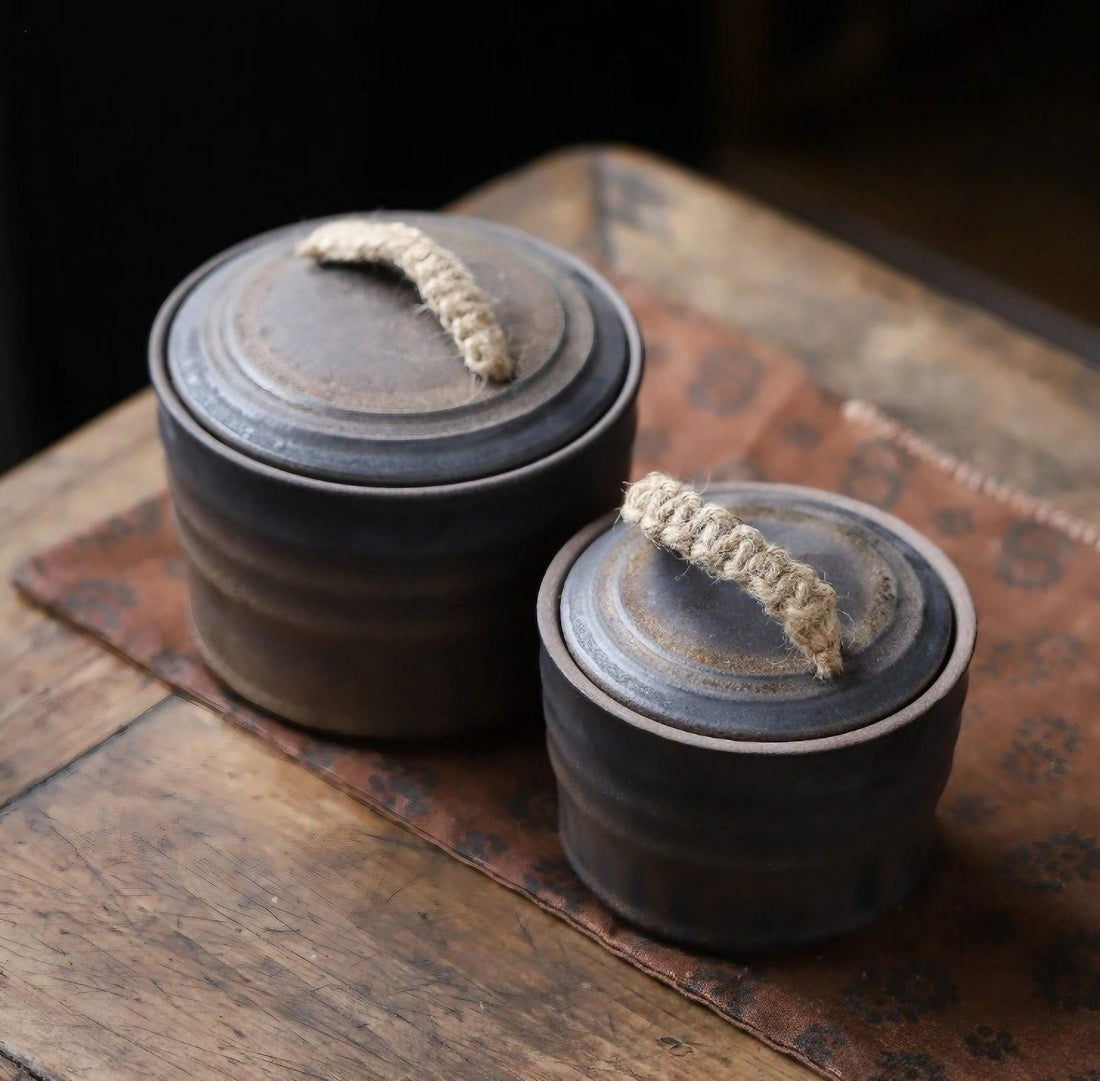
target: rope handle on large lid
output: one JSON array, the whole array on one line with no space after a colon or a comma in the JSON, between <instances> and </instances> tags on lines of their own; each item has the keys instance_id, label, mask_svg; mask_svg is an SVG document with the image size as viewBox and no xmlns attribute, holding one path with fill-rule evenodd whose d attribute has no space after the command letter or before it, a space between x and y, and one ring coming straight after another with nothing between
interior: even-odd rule
<instances>
[{"instance_id":1,"label":"rope handle on large lid","mask_svg":"<svg viewBox=\"0 0 1100 1081\"><path fill-rule=\"evenodd\" d=\"M796 560L726 508L703 499L695 490L667 475L655 472L628 486L621 513L623 520L637 525L649 539L720 580L734 582L762 604L764 611L782 625L789 641L814 664L817 678L828 679L842 672L841 640L834 588L819 579L811 567Z\"/></svg>"},{"instance_id":2,"label":"rope handle on large lid","mask_svg":"<svg viewBox=\"0 0 1100 1081\"><path fill-rule=\"evenodd\" d=\"M385 264L399 271L414 284L420 296L458 346L466 367L476 375L495 382L507 382L514 376L514 364L501 328L493 313L491 300L476 283L467 267L458 257L418 229L400 221L375 221L363 219L340 219L318 226L296 249L299 255L311 257L321 264Z\"/></svg>"}]
</instances>

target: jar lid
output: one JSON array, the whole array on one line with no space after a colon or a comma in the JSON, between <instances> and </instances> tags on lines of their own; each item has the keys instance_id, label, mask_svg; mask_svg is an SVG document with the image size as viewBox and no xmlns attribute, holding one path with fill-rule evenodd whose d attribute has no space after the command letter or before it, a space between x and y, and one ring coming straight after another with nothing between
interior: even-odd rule
<instances>
[{"instance_id":1,"label":"jar lid","mask_svg":"<svg viewBox=\"0 0 1100 1081\"><path fill-rule=\"evenodd\" d=\"M843 673L830 679L815 678L812 664L789 644L781 628L737 583L714 580L704 571L657 547L636 527L620 521L596 537L577 558L565 579L560 602L561 627L568 649L587 677L621 704L675 728L713 737L753 741L785 741L817 738L858 729L890 715L919 696L940 673L953 638L953 607L944 582L918 547L929 543L897 520L851 500L798 486L746 483L709 489L705 498L727 508L834 587L841 628Z\"/></svg>"},{"instance_id":2,"label":"jar lid","mask_svg":"<svg viewBox=\"0 0 1100 1081\"><path fill-rule=\"evenodd\" d=\"M460 259L491 303L515 366L514 378L502 384L477 380L465 366L456 345L407 279L378 266L321 265L295 250L319 223L303 222L256 238L214 260L176 295L163 345L170 379L187 409L216 438L257 459L304 476L371 486L421 486L467 481L514 469L554 452L584 433L611 407L641 346L628 311L603 279L568 254L516 231L477 219L418 213L363 215L370 222L400 221L416 228Z\"/></svg>"}]
</instances>

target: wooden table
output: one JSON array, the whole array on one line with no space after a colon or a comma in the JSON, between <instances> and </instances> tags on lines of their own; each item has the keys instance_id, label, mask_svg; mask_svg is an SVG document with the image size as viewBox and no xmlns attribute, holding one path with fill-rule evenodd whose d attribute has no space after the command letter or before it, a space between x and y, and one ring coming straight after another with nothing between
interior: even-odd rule
<instances>
[{"instance_id":1,"label":"wooden table","mask_svg":"<svg viewBox=\"0 0 1100 1081\"><path fill-rule=\"evenodd\" d=\"M0 1079L345 1078L806 1078L810 1073L627 965L554 918L373 814L294 764L3 591L0 669ZM1082 517L1100 523L1100 372L996 319L948 300L747 199L632 151L592 149L558 153L471 196L460 209L512 223L579 252L798 355L835 390L875 401L944 448ZM144 392L14 472L0 483L0 551L7 572L21 557L163 487L152 399Z\"/></svg>"}]
</instances>

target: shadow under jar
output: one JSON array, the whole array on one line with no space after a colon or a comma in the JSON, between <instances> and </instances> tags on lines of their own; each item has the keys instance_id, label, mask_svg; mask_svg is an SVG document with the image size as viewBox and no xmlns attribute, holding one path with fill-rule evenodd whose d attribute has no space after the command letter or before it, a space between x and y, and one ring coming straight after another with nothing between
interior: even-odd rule
<instances>
[{"instance_id":1,"label":"shadow under jar","mask_svg":"<svg viewBox=\"0 0 1100 1081\"><path fill-rule=\"evenodd\" d=\"M894 517L850 499L794 486L744 483L710 489L707 499L727 508L836 588L845 671L834 679L819 680L756 601L732 582L720 582L651 543L639 530L609 515L575 535L549 567L538 599L544 705L549 749L559 788L560 826L565 852L580 878L615 912L649 931L697 947L722 952L783 948L824 940L864 925L902 901L926 870L933 842L935 807L949 776L976 632L975 610L960 574L936 546Z\"/></svg>"},{"instance_id":2,"label":"shadow under jar","mask_svg":"<svg viewBox=\"0 0 1100 1081\"><path fill-rule=\"evenodd\" d=\"M426 214L373 214L362 220L406 222L458 257L490 299L515 363L515 378L503 383L482 382L464 367L457 349L408 281L381 267L320 265L295 250L319 222L296 224L242 243L196 270L166 301L151 332L150 360L176 520L189 572L191 609L198 647L208 664L233 690L264 708L310 728L351 737L414 739L447 736L537 718L537 643L534 608L541 573L560 544L584 522L616 505L629 468L643 347L631 312L610 285L576 258L519 232L475 219Z\"/></svg>"}]
</instances>

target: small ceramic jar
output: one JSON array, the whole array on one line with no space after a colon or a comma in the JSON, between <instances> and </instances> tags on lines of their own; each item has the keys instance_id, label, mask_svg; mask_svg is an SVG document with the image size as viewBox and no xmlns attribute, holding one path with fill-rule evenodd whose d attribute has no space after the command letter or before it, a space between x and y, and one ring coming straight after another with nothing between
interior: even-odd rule
<instances>
[{"instance_id":1,"label":"small ceramic jar","mask_svg":"<svg viewBox=\"0 0 1100 1081\"><path fill-rule=\"evenodd\" d=\"M563 548L546 572L539 600L544 705L550 753L559 788L561 833L567 856L581 879L618 914L652 932L701 948L726 952L790 946L826 939L865 924L903 900L921 876L932 848L935 806L949 776L976 630L974 607L962 578L943 553L915 530L875 508L835 495L793 486L745 483L718 487L706 494L814 570L835 589L845 670L833 679L820 679L757 602L732 581L720 581L653 544L638 528L611 515L581 531Z\"/></svg>"},{"instance_id":2,"label":"small ceramic jar","mask_svg":"<svg viewBox=\"0 0 1100 1081\"><path fill-rule=\"evenodd\" d=\"M417 214L398 216L461 261L491 302L515 366L514 378L499 384L478 379L464 366L455 344L406 279L378 267L320 265L295 250L318 222L282 228L230 249L196 271L168 298L153 327L150 360L178 530L189 569L191 608L198 645L209 666L233 689L254 703L302 725L347 736L413 739L451 735L537 716L535 597L545 564L575 528L618 503L628 470L643 349L632 314L606 281L570 255L515 231L475 219ZM366 215L370 222L392 222L398 215Z\"/></svg>"}]
</instances>

